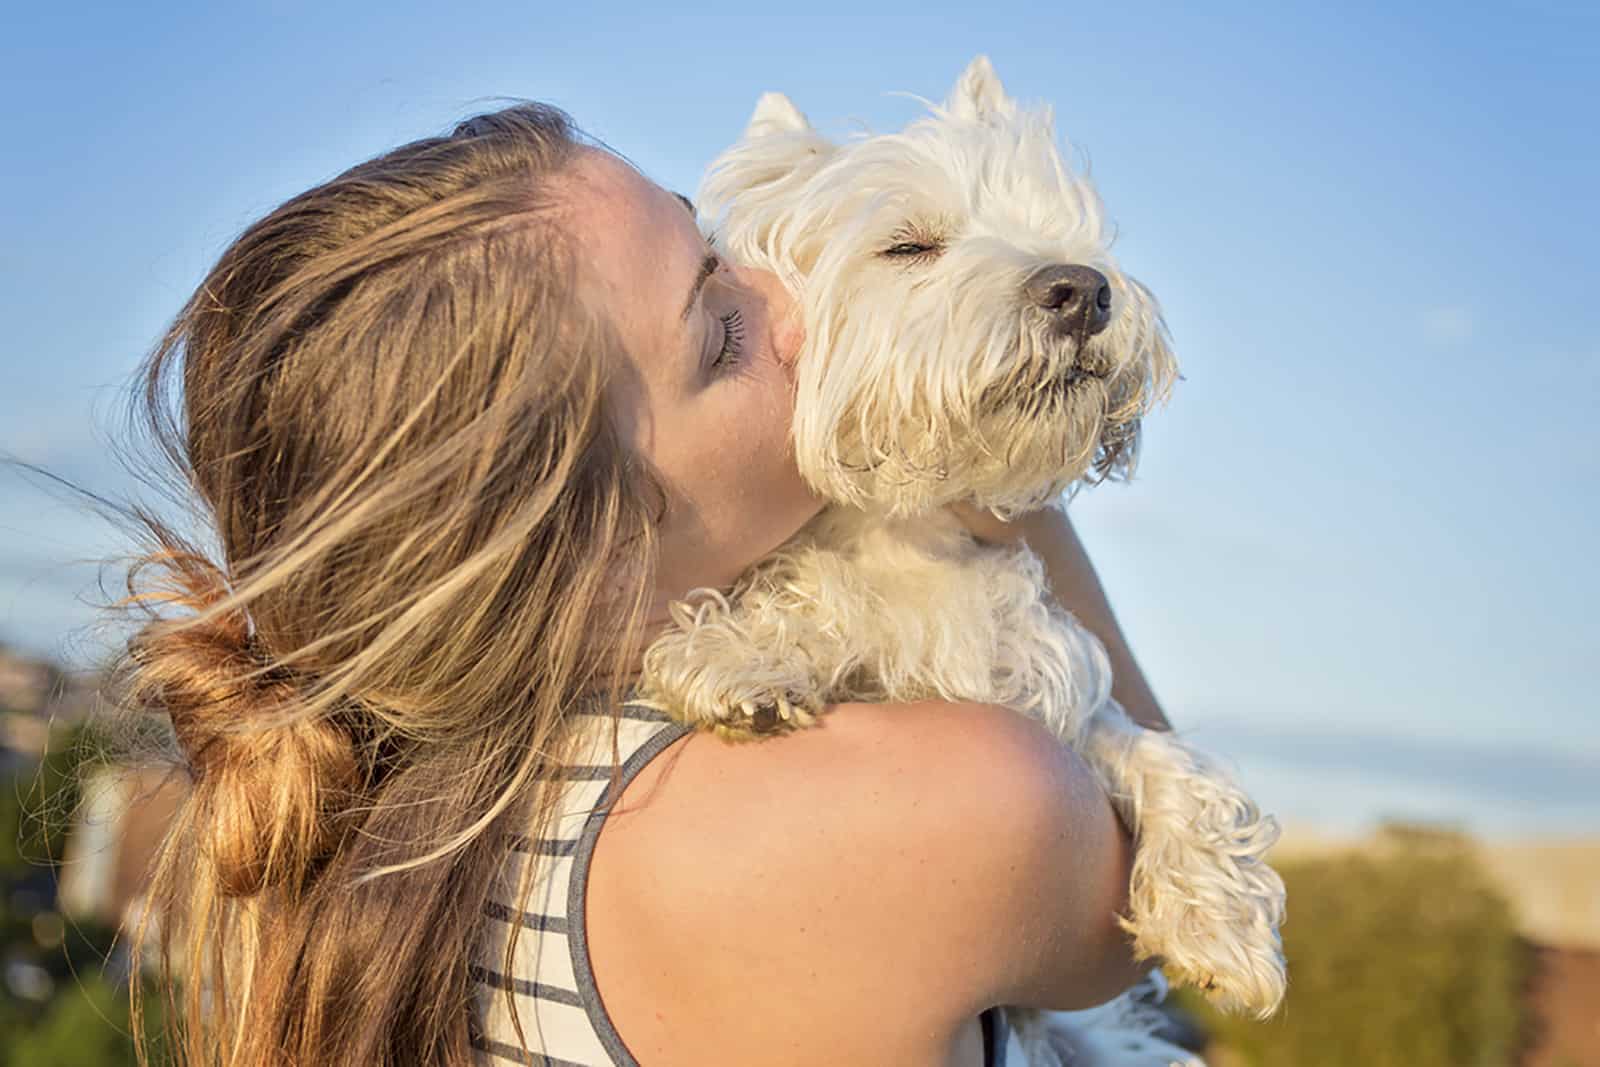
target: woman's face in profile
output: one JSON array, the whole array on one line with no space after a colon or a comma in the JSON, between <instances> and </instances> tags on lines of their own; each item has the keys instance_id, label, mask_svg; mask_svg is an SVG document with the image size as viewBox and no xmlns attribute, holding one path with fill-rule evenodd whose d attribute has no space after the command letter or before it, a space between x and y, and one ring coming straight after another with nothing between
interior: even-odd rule
<instances>
[{"instance_id":1,"label":"woman's face in profile","mask_svg":"<svg viewBox=\"0 0 1600 1067\"><path fill-rule=\"evenodd\" d=\"M799 477L789 440L793 403L793 365L803 335L794 303L774 274L732 267L713 257L683 200L638 174L632 167L603 150L585 149L568 172L568 223L581 250L580 293L608 315L624 347L628 370L613 387L612 411L625 444L650 461L668 493L668 511L660 532L661 555L657 567L657 605L699 586L723 586L798 530L823 505Z\"/></svg>"}]
</instances>

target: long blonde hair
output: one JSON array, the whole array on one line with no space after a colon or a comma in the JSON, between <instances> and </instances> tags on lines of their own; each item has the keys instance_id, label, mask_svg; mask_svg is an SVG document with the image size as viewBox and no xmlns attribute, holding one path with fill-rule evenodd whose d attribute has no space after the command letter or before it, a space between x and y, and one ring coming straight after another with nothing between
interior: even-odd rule
<instances>
[{"instance_id":1,"label":"long blonde hair","mask_svg":"<svg viewBox=\"0 0 1600 1067\"><path fill-rule=\"evenodd\" d=\"M187 487L212 547L136 507L143 552L128 571L125 605L140 617L116 669L115 704L163 725L172 764L193 783L155 864L147 918L133 938L142 955L159 957L181 1062L192 1065L463 1064L471 1063L469 963L506 833L539 834L550 820L556 792L541 783L571 758L571 707L587 693L618 694L637 651L660 487L618 444L602 400L616 350L602 314L586 313L574 292L574 244L560 225L556 184L584 142L558 109L522 103L382 154L281 205L232 242L141 369L140 423Z\"/></svg>"}]
</instances>

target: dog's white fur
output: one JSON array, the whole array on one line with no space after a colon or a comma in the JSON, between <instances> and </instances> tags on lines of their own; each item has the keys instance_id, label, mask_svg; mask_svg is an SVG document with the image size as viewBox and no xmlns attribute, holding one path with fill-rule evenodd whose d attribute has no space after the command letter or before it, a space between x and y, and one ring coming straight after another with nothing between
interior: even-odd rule
<instances>
[{"instance_id":1,"label":"dog's white fur","mask_svg":"<svg viewBox=\"0 0 1600 1067\"><path fill-rule=\"evenodd\" d=\"M797 363L794 445L802 474L835 504L739 581L730 598L706 589L673 607L676 625L646 652L645 696L684 721L734 736L809 725L825 703L844 700L908 701L933 697L1004 704L1039 718L1093 766L1137 840L1127 927L1139 958L1158 957L1172 979L1200 986L1223 1008L1268 1015L1280 1002L1286 981L1277 928L1283 919L1284 886L1263 859L1278 830L1223 770L1174 734L1141 729L1110 697L1110 668L1101 644L1048 596L1041 563L1030 551L977 544L943 506L968 501L1006 516L1053 502L1066 490L1132 472L1141 416L1165 393L1176 371L1155 299L1113 260L1105 214L1090 182L1061 159L1049 108L1022 109L1006 95L986 58L976 59L946 101L903 131L833 145L778 93L763 96L743 138L711 165L697 204L719 247L734 260L777 271L800 300L807 337ZM1054 263L1090 266L1106 277L1112 292L1111 323L1098 335L1066 332L1023 293L1032 272ZM1016 1015L1042 1063L1045 1029L1078 1033L1076 1062L1169 1062L1171 1047L1152 1042L1138 1060L1131 1044L1109 1059L1088 1050L1095 1026L1122 1010L1113 1006L1098 1015Z\"/></svg>"}]
</instances>

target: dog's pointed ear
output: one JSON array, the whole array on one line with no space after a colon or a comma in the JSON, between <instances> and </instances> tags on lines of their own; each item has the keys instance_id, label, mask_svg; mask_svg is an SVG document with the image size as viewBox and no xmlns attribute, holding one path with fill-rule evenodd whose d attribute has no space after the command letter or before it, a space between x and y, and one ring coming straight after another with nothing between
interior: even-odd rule
<instances>
[{"instance_id":1,"label":"dog's pointed ear","mask_svg":"<svg viewBox=\"0 0 1600 1067\"><path fill-rule=\"evenodd\" d=\"M786 95L776 92L766 92L761 96L747 125L744 136L749 139L780 133L805 133L814 132L811 124L806 117Z\"/></svg>"},{"instance_id":2,"label":"dog's pointed ear","mask_svg":"<svg viewBox=\"0 0 1600 1067\"><path fill-rule=\"evenodd\" d=\"M980 54L974 58L960 76L945 103L944 110L958 117L976 120L1013 117L1016 113L1016 104L1007 94L988 56Z\"/></svg>"},{"instance_id":3,"label":"dog's pointed ear","mask_svg":"<svg viewBox=\"0 0 1600 1067\"><path fill-rule=\"evenodd\" d=\"M741 139L711 162L697 190L695 201L702 225L717 232L728 247L749 261L757 248L764 248L779 204L785 195L794 195L804 183L838 148L813 128L802 112L783 93L767 92L759 99ZM738 200L746 209L734 216L729 209Z\"/></svg>"}]
</instances>

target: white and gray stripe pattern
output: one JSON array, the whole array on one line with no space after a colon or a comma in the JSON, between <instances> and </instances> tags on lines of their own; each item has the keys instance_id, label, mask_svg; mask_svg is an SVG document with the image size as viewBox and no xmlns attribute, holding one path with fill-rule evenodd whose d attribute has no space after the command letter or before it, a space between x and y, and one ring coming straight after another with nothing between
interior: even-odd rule
<instances>
[{"instance_id":1,"label":"white and gray stripe pattern","mask_svg":"<svg viewBox=\"0 0 1600 1067\"><path fill-rule=\"evenodd\" d=\"M588 868L608 804L651 758L689 730L648 709L627 704L618 723L615 754L621 768L615 792L610 787L615 769L608 712L598 708L579 713L593 722L588 753L558 776L565 783L558 813L547 837L536 840L518 836L509 839L503 873L485 906L485 931L472 972L476 995L476 1033L473 1043L484 1067L529 1063L537 1067L638 1067L605 1012L589 965L583 907ZM526 870L536 879L525 910L518 908L520 881ZM506 940L516 933L512 972L505 973ZM505 991L509 990L524 1040L520 1040Z\"/></svg>"}]
</instances>

